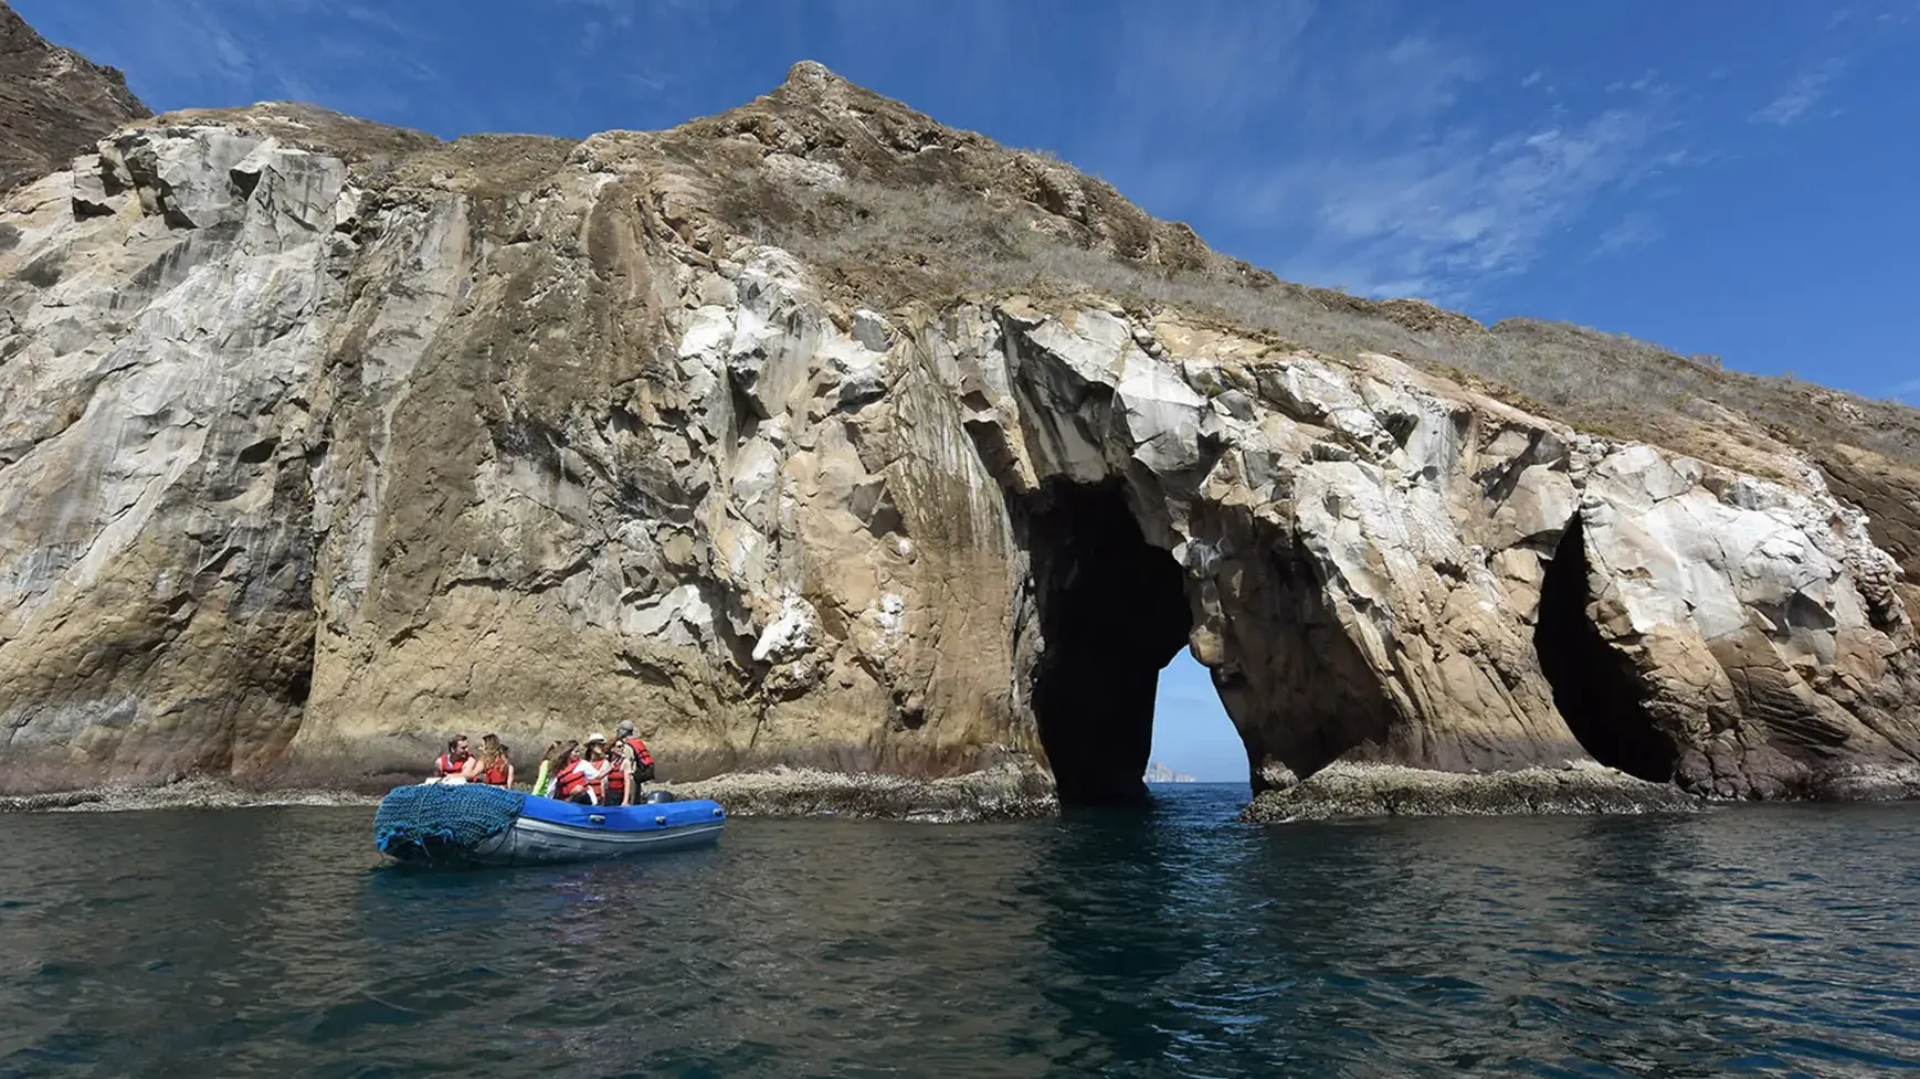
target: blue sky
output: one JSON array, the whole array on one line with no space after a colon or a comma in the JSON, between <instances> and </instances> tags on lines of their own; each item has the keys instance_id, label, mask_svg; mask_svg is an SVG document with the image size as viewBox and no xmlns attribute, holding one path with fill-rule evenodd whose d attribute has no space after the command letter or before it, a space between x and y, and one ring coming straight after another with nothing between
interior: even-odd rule
<instances>
[{"instance_id":1,"label":"blue sky","mask_svg":"<svg viewBox=\"0 0 1920 1079\"><path fill-rule=\"evenodd\" d=\"M580 136L608 128L658 128L734 106L777 85L792 62L807 57L946 122L1019 146L1046 149L1108 180L1155 215L1190 222L1213 246L1297 280L1373 295L1420 295L1488 321L1516 315L1562 319L1723 358L1730 367L1799 377L1920 405L1920 73L1920 0L1561 3L1277 0L1152 2L965 0L168 0L162 17L151 0L12 0L46 37L127 71L132 88L157 110L292 98L433 132L514 131ZM1232 736L1222 715L1169 707L1155 752L1182 770L1244 775L1244 759L1191 731ZM1185 658L1169 673L1172 700L1205 683Z\"/></svg>"}]
</instances>

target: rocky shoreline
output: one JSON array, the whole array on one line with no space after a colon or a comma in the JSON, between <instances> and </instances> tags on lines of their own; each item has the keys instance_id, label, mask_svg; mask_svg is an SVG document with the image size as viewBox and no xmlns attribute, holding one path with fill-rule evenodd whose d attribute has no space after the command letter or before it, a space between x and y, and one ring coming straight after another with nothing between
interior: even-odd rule
<instances>
[{"instance_id":1,"label":"rocky shoreline","mask_svg":"<svg viewBox=\"0 0 1920 1079\"><path fill-rule=\"evenodd\" d=\"M230 809L290 805L347 806L373 806L379 801L378 796L352 790L317 788L258 789L211 777L195 777L162 785L136 785L108 784L72 790L0 797L0 812L93 812L180 809Z\"/></svg>"},{"instance_id":2,"label":"rocky shoreline","mask_svg":"<svg viewBox=\"0 0 1920 1079\"><path fill-rule=\"evenodd\" d=\"M1274 824L1385 817L1593 815L1695 812L1714 806L1753 800L1697 795L1670 784L1654 783L1591 762L1486 773L1455 773L1393 765L1342 762L1330 766L1305 780L1274 787L1257 794L1237 819L1249 822ZM1828 773L1796 795L1768 800L1808 802L1920 801L1920 768L1897 766L1855 766Z\"/></svg>"},{"instance_id":3,"label":"rocky shoreline","mask_svg":"<svg viewBox=\"0 0 1920 1079\"><path fill-rule=\"evenodd\" d=\"M732 817L836 817L901 820L932 823L988 822L1040 818L1057 814L1059 805L1051 778L1035 768L1005 767L932 780L874 773L851 773L783 768L760 772L733 773L681 784L665 783L657 785L683 797L710 798L721 803Z\"/></svg>"},{"instance_id":4,"label":"rocky shoreline","mask_svg":"<svg viewBox=\"0 0 1920 1079\"><path fill-rule=\"evenodd\" d=\"M1057 814L1059 807L1050 778L1036 769L1007 767L932 780L874 773L849 773L784 767L763 771L724 774L700 780L651 784L649 789L671 791L681 798L710 798L723 804L732 817L754 817L883 819L935 823L989 822L1039 818ZM0 812L94 812L175 809L225 809L291 805L374 806L381 798L364 784L332 787L306 784L277 788L245 785L208 777L193 777L161 785L107 785L27 795L0 796Z\"/></svg>"},{"instance_id":5,"label":"rocky shoreline","mask_svg":"<svg viewBox=\"0 0 1920 1079\"><path fill-rule=\"evenodd\" d=\"M1339 763L1303 780L1259 792L1234 819L1245 823L1284 824L1397 817L1597 815L1697 812L1730 800L1705 798L1589 763L1477 774L1450 773L1392 765ZM735 818L829 818L940 823L980 823L1040 819L1058 815L1061 807L1051 779L1039 769L1009 766L938 779L786 767L650 785L682 797L716 799ZM179 809L228 809L294 805L372 807L381 797L362 783L352 788L305 784L277 788L241 785L224 779L194 777L158 786L104 785L75 790L0 797L0 812L98 812ZM1879 770L1838 777L1805 801L1920 801L1920 769Z\"/></svg>"},{"instance_id":6,"label":"rocky shoreline","mask_svg":"<svg viewBox=\"0 0 1920 1079\"><path fill-rule=\"evenodd\" d=\"M1450 816L1607 814L1696 811L1710 803L1670 785L1647 782L1613 769L1587 764L1476 774L1449 773L1391 765L1338 763L1296 784L1259 793L1241 814L1239 820L1266 824L1390 816Z\"/></svg>"}]
</instances>

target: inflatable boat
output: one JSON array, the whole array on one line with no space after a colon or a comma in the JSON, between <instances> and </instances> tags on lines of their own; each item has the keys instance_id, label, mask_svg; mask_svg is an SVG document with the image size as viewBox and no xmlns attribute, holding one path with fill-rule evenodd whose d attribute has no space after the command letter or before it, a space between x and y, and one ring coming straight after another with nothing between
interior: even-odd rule
<instances>
[{"instance_id":1,"label":"inflatable boat","mask_svg":"<svg viewBox=\"0 0 1920 1079\"><path fill-rule=\"evenodd\" d=\"M375 814L374 839L378 851L401 862L430 865L506 866L562 863L686 849L718 842L725 820L724 809L713 800L676 800L669 792L654 792L645 803L629 806L588 806L477 784L427 784L395 788L384 797Z\"/></svg>"}]
</instances>

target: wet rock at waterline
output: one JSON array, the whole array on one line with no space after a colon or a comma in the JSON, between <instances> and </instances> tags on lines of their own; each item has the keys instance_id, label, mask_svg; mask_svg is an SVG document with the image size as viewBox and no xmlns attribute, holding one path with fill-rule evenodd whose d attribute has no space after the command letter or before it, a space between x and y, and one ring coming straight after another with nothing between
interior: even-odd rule
<instances>
[{"instance_id":1,"label":"wet rock at waterline","mask_svg":"<svg viewBox=\"0 0 1920 1079\"><path fill-rule=\"evenodd\" d=\"M1457 773L1395 765L1336 762L1299 783L1262 790L1240 815L1240 820L1263 823L1393 816L1449 816L1671 813L1697 811L1704 801L1669 784L1648 782L1589 762L1558 768L1534 767L1485 773Z\"/></svg>"},{"instance_id":2,"label":"wet rock at waterline","mask_svg":"<svg viewBox=\"0 0 1920 1079\"><path fill-rule=\"evenodd\" d=\"M742 223L740 176L792 195L956 177L1021 206L1083 253L1170 271L1218 260L1178 227L1148 220L1085 179L962 135L803 64L771 98L673 132L560 140L480 137L451 144L290 105L171 115L122 130L0 207L0 489L0 724L7 784L18 787L157 780L180 773L349 777L422 766L449 731L502 733L527 771L545 742L630 717L676 781L777 766L906 777L806 798L909 816L906 782L989 773L1010 812L1074 805L1142 799L1157 671L1183 647L1211 670L1270 816L1314 815L1304 804L1408 805L1406 770L1492 793L1427 799L1524 811L1670 803L1675 792L1736 798L1895 791L1920 754L1920 682L1898 566L1809 461L1753 450L1768 475L1578 431L1380 351L1334 357L1187 308L1056 289L924 290L887 303ZM925 262L863 266L911 283Z\"/></svg>"}]
</instances>

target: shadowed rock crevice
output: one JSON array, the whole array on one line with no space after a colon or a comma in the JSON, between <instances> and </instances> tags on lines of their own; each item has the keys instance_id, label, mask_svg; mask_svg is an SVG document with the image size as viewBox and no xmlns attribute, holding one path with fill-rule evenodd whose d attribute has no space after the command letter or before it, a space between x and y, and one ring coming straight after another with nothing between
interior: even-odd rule
<instances>
[{"instance_id":1,"label":"shadowed rock crevice","mask_svg":"<svg viewBox=\"0 0 1920 1079\"><path fill-rule=\"evenodd\" d=\"M1645 780L1667 783L1673 779L1679 753L1671 739L1657 728L1646 707L1646 691L1630 660L1608 645L1588 615L1590 569L1581 519L1576 516L1564 533L1546 570L1534 639L1541 667L1552 688L1555 704L1582 747L1600 763Z\"/></svg>"},{"instance_id":2,"label":"shadowed rock crevice","mask_svg":"<svg viewBox=\"0 0 1920 1079\"><path fill-rule=\"evenodd\" d=\"M1117 485L1052 484L1030 499L1026 521L1044 647L1033 675L1033 710L1063 806L1145 803L1146 792L1142 777L1148 762L1159 673L1186 642L1192 624L1181 569L1168 553L1146 543Z\"/></svg>"},{"instance_id":3,"label":"shadowed rock crevice","mask_svg":"<svg viewBox=\"0 0 1920 1079\"><path fill-rule=\"evenodd\" d=\"M1221 650L1227 661L1213 669L1214 685L1248 749L1253 791L1291 785L1348 756L1399 761L1392 743L1395 729L1405 729L1381 675L1369 663L1339 614L1327 601L1328 581L1295 534L1282 529L1244 525L1229 532L1241 538L1231 545L1252 555L1228 560L1216 570L1216 580L1233 582L1220 624Z\"/></svg>"}]
</instances>

